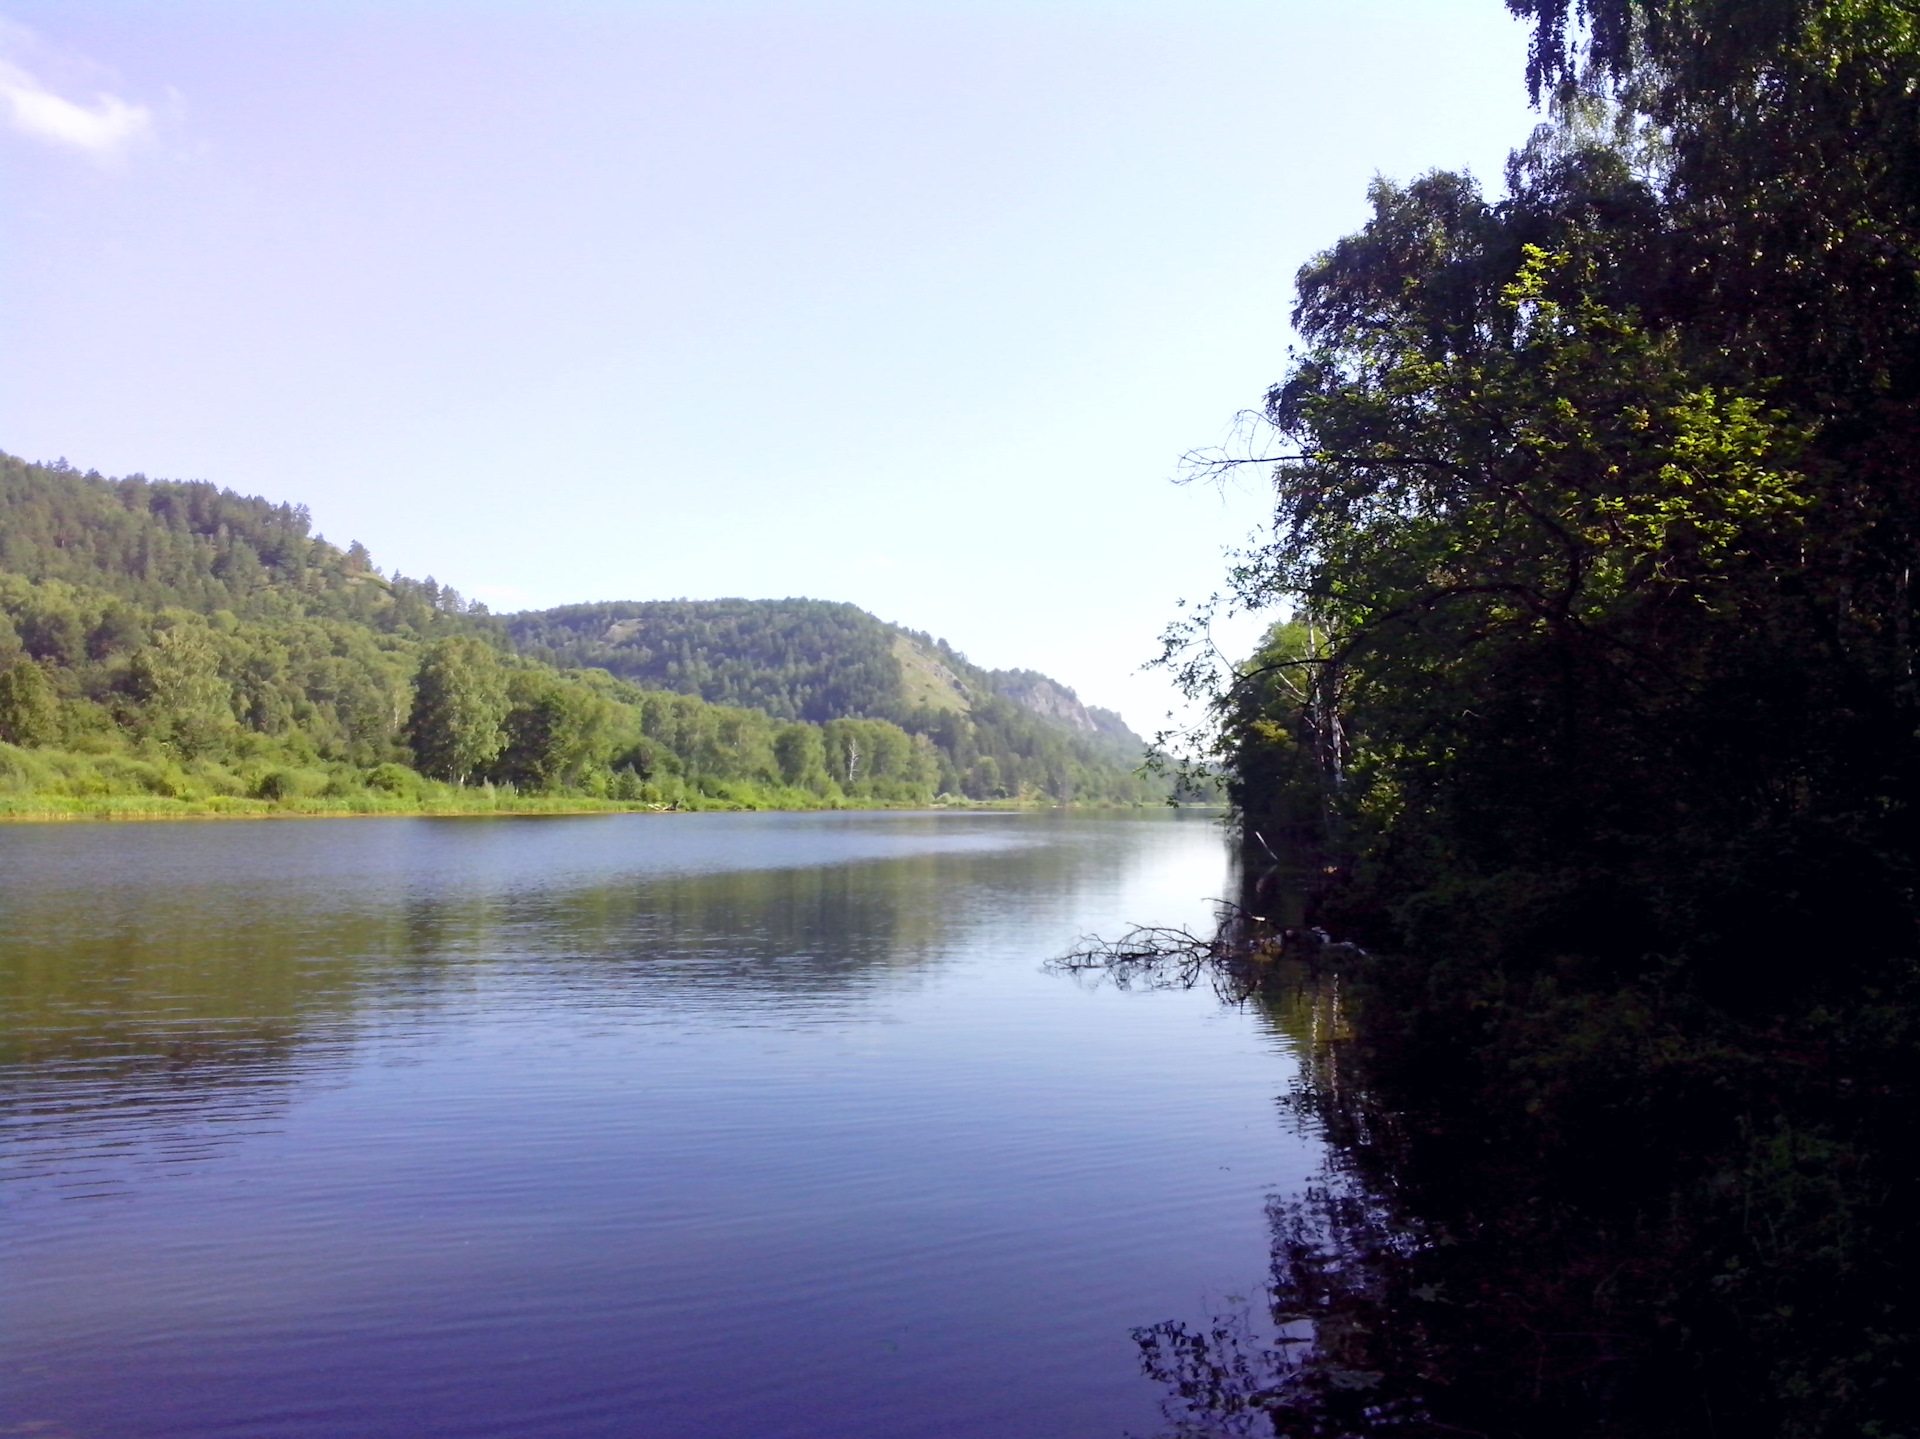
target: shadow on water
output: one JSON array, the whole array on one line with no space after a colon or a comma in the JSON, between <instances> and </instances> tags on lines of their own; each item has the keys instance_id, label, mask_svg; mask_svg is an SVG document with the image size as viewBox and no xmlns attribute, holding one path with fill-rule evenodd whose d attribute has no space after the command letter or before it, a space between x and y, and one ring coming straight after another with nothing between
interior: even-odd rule
<instances>
[{"instance_id":1,"label":"shadow on water","mask_svg":"<svg viewBox=\"0 0 1920 1439\"><path fill-rule=\"evenodd\" d=\"M1272 1257L1262 1304L1135 1329L1145 1375L1163 1387L1168 1436L1484 1436L1488 1439L1638 1439L1679 1435L1896 1436L1920 1433L1920 1316L1916 1315L1915 1125L1908 1030L1898 1003L1833 1026L1827 1045L1731 1028L1721 1017L1635 991L1584 993L1517 1013L1464 1015L1394 983L1390 961L1251 919L1250 908L1280 909L1252 886L1215 933L1145 932L1086 946L1062 963L1136 986L1211 984L1227 1003L1252 1007L1291 1041L1301 1066L1283 1118L1325 1144L1326 1167L1302 1190L1267 1201Z\"/></svg>"}]
</instances>

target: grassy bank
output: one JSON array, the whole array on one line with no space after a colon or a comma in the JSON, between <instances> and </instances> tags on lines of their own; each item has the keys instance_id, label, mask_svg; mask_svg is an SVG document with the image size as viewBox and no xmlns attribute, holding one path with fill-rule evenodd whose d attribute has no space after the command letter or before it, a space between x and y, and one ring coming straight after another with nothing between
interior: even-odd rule
<instances>
[{"instance_id":1,"label":"grassy bank","mask_svg":"<svg viewBox=\"0 0 1920 1439\"><path fill-rule=\"evenodd\" d=\"M291 766L270 761L183 760L160 749L98 753L0 745L0 822L61 820L598 813L927 808L929 803L823 795L810 789L713 778L611 776L598 790L577 789L525 794L508 785L451 786L391 762L365 770L343 765ZM930 801L932 808L1015 810L1054 806L1045 796L982 801L944 794Z\"/></svg>"},{"instance_id":2,"label":"grassy bank","mask_svg":"<svg viewBox=\"0 0 1920 1439\"><path fill-rule=\"evenodd\" d=\"M508 785L451 786L392 763L361 769L345 765L294 766L270 761L184 760L159 749L97 753L0 745L0 820L27 820L332 815L523 814L690 810L816 809L850 807L844 799L834 803L808 790L719 779L664 776L653 782L620 775L597 792L580 789L525 794Z\"/></svg>"}]
</instances>

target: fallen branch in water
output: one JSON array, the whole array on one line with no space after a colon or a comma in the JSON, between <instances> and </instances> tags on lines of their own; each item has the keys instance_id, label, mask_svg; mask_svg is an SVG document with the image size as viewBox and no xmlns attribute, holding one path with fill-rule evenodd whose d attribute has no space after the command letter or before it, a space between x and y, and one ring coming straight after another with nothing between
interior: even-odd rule
<instances>
[{"instance_id":1,"label":"fallen branch in water","mask_svg":"<svg viewBox=\"0 0 1920 1439\"><path fill-rule=\"evenodd\" d=\"M1207 978L1224 998L1238 1003L1248 997L1275 960L1288 959L1314 964L1364 958L1365 951L1352 943L1336 943L1322 929L1275 929L1262 917L1223 901L1212 937L1197 935L1182 926L1133 926L1116 941L1089 934L1047 965L1048 971L1109 979L1120 989L1189 989Z\"/></svg>"},{"instance_id":2,"label":"fallen branch in water","mask_svg":"<svg viewBox=\"0 0 1920 1439\"><path fill-rule=\"evenodd\" d=\"M1212 965L1232 959L1232 945L1217 937L1208 940L1182 927L1136 926L1113 942L1096 936L1083 936L1070 951L1047 964L1050 971L1105 976L1123 990L1140 985L1151 988L1191 988Z\"/></svg>"}]
</instances>

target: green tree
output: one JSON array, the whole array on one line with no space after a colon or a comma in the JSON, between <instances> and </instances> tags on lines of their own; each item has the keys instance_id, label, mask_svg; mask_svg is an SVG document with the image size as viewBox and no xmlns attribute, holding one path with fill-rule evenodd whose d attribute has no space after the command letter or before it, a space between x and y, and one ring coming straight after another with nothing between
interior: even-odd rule
<instances>
[{"instance_id":1,"label":"green tree","mask_svg":"<svg viewBox=\"0 0 1920 1439\"><path fill-rule=\"evenodd\" d=\"M493 767L496 778L531 791L544 791L562 788L577 783L586 767L604 758L613 719L611 704L590 691L540 671L514 672L507 684L509 707L503 720L504 742Z\"/></svg>"},{"instance_id":2,"label":"green tree","mask_svg":"<svg viewBox=\"0 0 1920 1439\"><path fill-rule=\"evenodd\" d=\"M1285 604L1319 637L1314 653L1263 661L1296 676L1289 715L1273 715L1316 761L1341 873L1366 873L1376 882L1468 897L1462 882L1561 895L1569 915L1645 863L1636 903L1611 905L1612 933L1590 930L1591 944L1639 946L1688 904L1677 885L1698 861L1664 849L1783 820L1775 787L1804 737L1765 720L1803 699L1765 679L1815 652L1800 600L1781 597L1777 575L1805 566L1819 491L1805 464L1809 429L1753 388L1702 372L1679 337L1658 327L1619 293L1627 239L1591 221L1595 191L1618 196L1617 212L1633 217L1645 187L1604 152L1553 169L1513 200L1494 206L1463 178L1436 174L1406 187L1376 184L1369 226L1302 271L1296 323L1309 347L1267 399L1266 417L1288 452L1273 470L1279 509L1274 541L1246 555L1231 579L1241 605ZM1221 710L1252 736L1242 701L1252 670L1221 692ZM1442 929L1466 922L1443 906L1423 911ZM1257 812L1268 799L1242 783L1243 803ZM1705 733L1742 737L1703 751Z\"/></svg>"},{"instance_id":3,"label":"green tree","mask_svg":"<svg viewBox=\"0 0 1920 1439\"><path fill-rule=\"evenodd\" d=\"M1323 1116L1370 1195L1341 1209L1451 1242L1399 1248L1445 1258L1393 1288L1347 1250L1317 1268L1305 1227L1286 1236L1295 1281L1332 1285L1278 1320L1311 1319L1330 1373L1288 1375L1260 1398L1286 1432L1346 1432L1398 1411L1459 1433L1653 1434L1699 1429L1820 1436L1894 1432L1914 1413L1914 1212L1907 1138L1920 978L1920 720L1912 579L1920 543L1920 32L1911 5L1883 0L1511 0L1538 25L1531 77L1552 118L1511 162L1502 197L1457 174L1375 186L1370 220L1300 272L1297 360L1266 397L1261 449L1218 458L1272 471L1275 525L1230 574L1230 601L1283 619L1246 665L1216 670L1176 626L1171 654L1215 708L1252 874L1245 912L1319 923L1366 946L1338 962L1340 1002L1359 1022L1327 1066ZM1513 1356L1542 1335L1604 1337L1583 1361L1540 1346L1523 1368L1465 1356ZM1441 1272L1471 1250L1507 1273ZM1381 1322L1327 1316L1370 1294ZM1353 1395L1355 1372L1385 1381Z\"/></svg>"},{"instance_id":4,"label":"green tree","mask_svg":"<svg viewBox=\"0 0 1920 1439\"><path fill-rule=\"evenodd\" d=\"M822 739L828 775L848 794L897 802L911 802L930 798L938 778L938 762L930 743L884 720L835 719L822 726Z\"/></svg>"},{"instance_id":5,"label":"green tree","mask_svg":"<svg viewBox=\"0 0 1920 1439\"><path fill-rule=\"evenodd\" d=\"M134 654L128 670L129 689L143 707L142 726L147 733L187 756L204 755L236 727L231 703L232 687L221 675L222 644L200 619L173 613L151 643Z\"/></svg>"},{"instance_id":6,"label":"green tree","mask_svg":"<svg viewBox=\"0 0 1920 1439\"><path fill-rule=\"evenodd\" d=\"M58 712L55 694L41 667L22 655L0 673L0 740L24 747L51 744L58 734Z\"/></svg>"},{"instance_id":7,"label":"green tree","mask_svg":"<svg viewBox=\"0 0 1920 1439\"><path fill-rule=\"evenodd\" d=\"M833 785L826 769L826 753L820 728L809 724L796 723L783 726L774 736L774 750L783 782L792 787L804 789L825 796Z\"/></svg>"},{"instance_id":8,"label":"green tree","mask_svg":"<svg viewBox=\"0 0 1920 1439\"><path fill-rule=\"evenodd\" d=\"M74 609L50 597L48 602L28 612L19 626L21 639L28 651L36 658L60 665L71 665L85 654L85 625Z\"/></svg>"},{"instance_id":9,"label":"green tree","mask_svg":"<svg viewBox=\"0 0 1920 1439\"><path fill-rule=\"evenodd\" d=\"M424 649L413 687L413 705L406 732L419 770L425 774L460 785L495 761L508 739L502 727L509 710L507 686L496 652L480 641L457 637L435 642Z\"/></svg>"}]
</instances>

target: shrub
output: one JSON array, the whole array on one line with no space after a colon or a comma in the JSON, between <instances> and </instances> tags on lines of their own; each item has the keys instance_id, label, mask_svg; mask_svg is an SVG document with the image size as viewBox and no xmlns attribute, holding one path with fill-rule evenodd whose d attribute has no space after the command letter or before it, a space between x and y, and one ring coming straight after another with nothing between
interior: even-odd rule
<instances>
[{"instance_id":1,"label":"shrub","mask_svg":"<svg viewBox=\"0 0 1920 1439\"><path fill-rule=\"evenodd\" d=\"M267 801L278 802L297 797L300 788L298 778L291 770L277 769L264 774L253 786L253 797Z\"/></svg>"},{"instance_id":2,"label":"shrub","mask_svg":"<svg viewBox=\"0 0 1920 1439\"><path fill-rule=\"evenodd\" d=\"M422 779L413 771L399 764L390 762L380 765L368 773L366 781L369 788L396 796L419 797Z\"/></svg>"}]
</instances>

